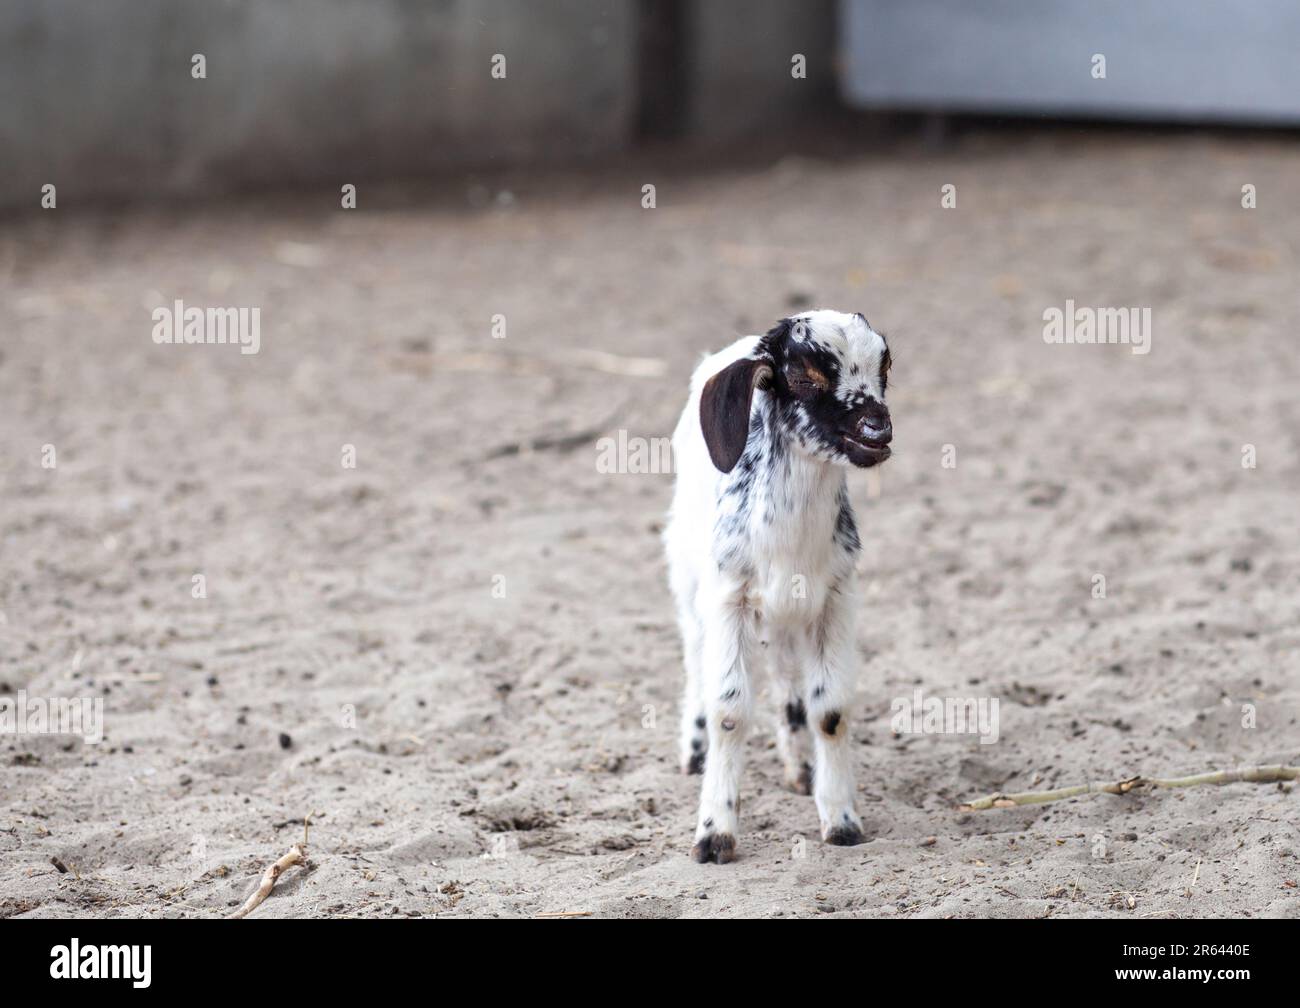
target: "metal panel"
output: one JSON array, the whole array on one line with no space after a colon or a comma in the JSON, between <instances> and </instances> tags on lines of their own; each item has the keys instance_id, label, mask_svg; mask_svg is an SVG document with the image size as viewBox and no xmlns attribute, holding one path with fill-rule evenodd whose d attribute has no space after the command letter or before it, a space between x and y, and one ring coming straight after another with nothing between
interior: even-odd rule
<instances>
[{"instance_id":1,"label":"metal panel","mask_svg":"<svg viewBox=\"0 0 1300 1008\"><path fill-rule=\"evenodd\" d=\"M1048 114L1134 119L1217 120L1269 123L1300 123L1300 4L1293 0L1243 0L1237 3L1184 0L842 0L842 86L847 102L858 107ZM1105 80L1092 77L1094 53L1105 55Z\"/></svg>"}]
</instances>

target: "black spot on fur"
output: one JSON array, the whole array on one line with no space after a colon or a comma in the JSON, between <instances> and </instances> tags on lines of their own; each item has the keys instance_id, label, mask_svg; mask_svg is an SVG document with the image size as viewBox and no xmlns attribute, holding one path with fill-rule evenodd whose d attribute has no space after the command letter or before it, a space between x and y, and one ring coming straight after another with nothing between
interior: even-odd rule
<instances>
[{"instance_id":1,"label":"black spot on fur","mask_svg":"<svg viewBox=\"0 0 1300 1008\"><path fill-rule=\"evenodd\" d=\"M695 719L694 723L697 728L702 729L706 728L707 724L705 716L701 715Z\"/></svg>"},{"instance_id":2,"label":"black spot on fur","mask_svg":"<svg viewBox=\"0 0 1300 1008\"><path fill-rule=\"evenodd\" d=\"M807 720L805 707L801 698L786 704L785 712L787 724L792 731L796 731L806 726Z\"/></svg>"},{"instance_id":3,"label":"black spot on fur","mask_svg":"<svg viewBox=\"0 0 1300 1008\"><path fill-rule=\"evenodd\" d=\"M687 769L687 773L691 775L702 774L704 769L705 761L705 754L701 752L693 753L689 760Z\"/></svg>"},{"instance_id":4,"label":"black spot on fur","mask_svg":"<svg viewBox=\"0 0 1300 1008\"><path fill-rule=\"evenodd\" d=\"M734 478L726 484L721 494L722 498L731 497L736 497L740 498L742 511L746 508L746 502L753 485L752 469L744 472L741 476Z\"/></svg>"},{"instance_id":5,"label":"black spot on fur","mask_svg":"<svg viewBox=\"0 0 1300 1008\"><path fill-rule=\"evenodd\" d=\"M835 736L841 721L841 714L837 711L831 711L824 716L821 722L821 729L823 733L829 736Z\"/></svg>"},{"instance_id":6,"label":"black spot on fur","mask_svg":"<svg viewBox=\"0 0 1300 1008\"><path fill-rule=\"evenodd\" d=\"M839 506L833 538L837 545L851 553L857 553L861 547L860 539L858 534L850 500L846 488L842 486L840 490L838 502Z\"/></svg>"},{"instance_id":7,"label":"black spot on fur","mask_svg":"<svg viewBox=\"0 0 1300 1008\"><path fill-rule=\"evenodd\" d=\"M774 465L786 460L787 448L785 438L775 430L771 430L767 443L769 457Z\"/></svg>"}]
</instances>

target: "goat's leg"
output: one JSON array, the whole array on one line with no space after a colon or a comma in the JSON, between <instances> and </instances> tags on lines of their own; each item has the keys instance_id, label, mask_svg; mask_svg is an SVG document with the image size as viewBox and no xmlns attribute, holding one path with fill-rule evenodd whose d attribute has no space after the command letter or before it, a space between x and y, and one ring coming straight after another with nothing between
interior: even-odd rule
<instances>
[{"instance_id":1,"label":"goat's leg","mask_svg":"<svg viewBox=\"0 0 1300 1008\"><path fill-rule=\"evenodd\" d=\"M785 785L797 794L811 795L813 774L811 747L805 699L804 669L808 661L798 639L788 633L779 633L771 643L772 686L776 709L775 718L777 748L783 764Z\"/></svg>"},{"instance_id":2,"label":"goat's leg","mask_svg":"<svg viewBox=\"0 0 1300 1008\"><path fill-rule=\"evenodd\" d=\"M865 839L860 819L855 810L855 790L849 726L849 709L853 695L856 665L852 615L853 595L851 579L846 577L828 596L822 616L813 629L811 663L808 676L808 719L815 749L814 792L824 841L837 845L856 845Z\"/></svg>"},{"instance_id":3,"label":"goat's leg","mask_svg":"<svg viewBox=\"0 0 1300 1008\"><path fill-rule=\"evenodd\" d=\"M708 743L693 852L695 861L725 863L734 857L739 807L739 785L742 772L744 742L752 714L753 671L758 658L755 610L747 604L743 585L723 589L703 608L703 642L702 667Z\"/></svg>"},{"instance_id":4,"label":"goat's leg","mask_svg":"<svg viewBox=\"0 0 1300 1008\"><path fill-rule=\"evenodd\" d=\"M701 774L704 770L707 746L707 723L701 671L703 643L703 630L692 606L688 609L684 602L679 611L679 623L682 637L685 680L682 703L679 745L681 771L687 774Z\"/></svg>"}]
</instances>

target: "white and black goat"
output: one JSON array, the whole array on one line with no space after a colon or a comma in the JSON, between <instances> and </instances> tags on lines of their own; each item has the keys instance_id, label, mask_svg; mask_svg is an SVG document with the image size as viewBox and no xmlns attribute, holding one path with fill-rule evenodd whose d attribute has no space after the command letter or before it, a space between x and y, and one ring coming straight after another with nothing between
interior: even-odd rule
<instances>
[{"instance_id":1,"label":"white and black goat","mask_svg":"<svg viewBox=\"0 0 1300 1008\"><path fill-rule=\"evenodd\" d=\"M744 737L751 724L760 661L770 662L777 705L777 739L788 787L815 797L824 841L841 846L865 839L856 809L848 719L855 678L855 561L860 545L846 484L847 467L871 467L889 458L892 426L884 400L891 355L885 341L861 315L818 310L787 318L762 337L746 337L704 360L692 377L690 398L672 437L677 479L665 541L683 643L686 680L681 733L682 771L704 774L692 857L724 864L734 858Z\"/></svg>"}]
</instances>

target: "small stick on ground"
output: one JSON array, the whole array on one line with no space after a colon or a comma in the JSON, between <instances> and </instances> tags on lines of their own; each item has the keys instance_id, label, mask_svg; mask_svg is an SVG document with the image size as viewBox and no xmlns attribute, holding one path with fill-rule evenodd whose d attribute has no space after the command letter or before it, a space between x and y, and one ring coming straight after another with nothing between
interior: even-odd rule
<instances>
[{"instance_id":1,"label":"small stick on ground","mask_svg":"<svg viewBox=\"0 0 1300 1008\"><path fill-rule=\"evenodd\" d=\"M1104 793L1122 795L1141 787L1158 788L1177 788L1208 784L1218 785L1238 782L1271 783L1300 779L1300 767L1271 765L1267 766L1253 766L1211 772L1179 778L1163 779L1138 776L1114 782L1093 782L1045 791L1032 791L1007 794L999 792L958 805L958 811L976 811L994 808L1004 808L1053 802L1089 794Z\"/></svg>"},{"instance_id":2,"label":"small stick on ground","mask_svg":"<svg viewBox=\"0 0 1300 1008\"><path fill-rule=\"evenodd\" d=\"M578 367L621 377L652 378L664 376L668 370L667 361L657 358L636 357L616 354L591 348L578 347L557 349L551 357L545 358L502 353L479 353L459 352L424 356L424 361L442 371L473 372L510 372L526 374L543 373L553 370L563 371L572 367Z\"/></svg>"},{"instance_id":3,"label":"small stick on ground","mask_svg":"<svg viewBox=\"0 0 1300 1008\"><path fill-rule=\"evenodd\" d=\"M230 915L228 919L243 919L263 902L271 892L277 880L288 868L305 863L306 855L304 844L294 844L286 854L266 868L257 889L239 910Z\"/></svg>"},{"instance_id":4,"label":"small stick on ground","mask_svg":"<svg viewBox=\"0 0 1300 1008\"><path fill-rule=\"evenodd\" d=\"M557 912L543 912L535 914L534 918L538 919L551 918L573 918L591 916L593 911L559 911Z\"/></svg>"},{"instance_id":5,"label":"small stick on ground","mask_svg":"<svg viewBox=\"0 0 1300 1008\"><path fill-rule=\"evenodd\" d=\"M303 839L301 845L305 856L305 851L308 845L308 833L311 823L311 819L315 816L321 813L313 811L306 814L303 819L304 831Z\"/></svg>"}]
</instances>

